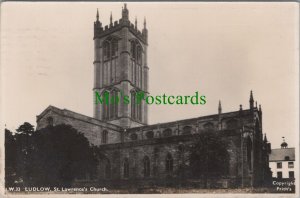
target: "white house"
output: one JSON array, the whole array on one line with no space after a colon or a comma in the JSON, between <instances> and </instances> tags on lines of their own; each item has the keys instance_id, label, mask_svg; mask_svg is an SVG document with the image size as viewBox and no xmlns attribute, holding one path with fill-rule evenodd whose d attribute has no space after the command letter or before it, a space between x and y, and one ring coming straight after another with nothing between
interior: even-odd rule
<instances>
[{"instance_id":1,"label":"white house","mask_svg":"<svg viewBox=\"0 0 300 198\"><path fill-rule=\"evenodd\" d=\"M270 154L269 155L269 165L271 169L273 178L294 178L295 172L294 174L295 158L295 148L288 148L288 145L284 140L282 144L281 143L281 148L273 149L272 149Z\"/></svg>"}]
</instances>

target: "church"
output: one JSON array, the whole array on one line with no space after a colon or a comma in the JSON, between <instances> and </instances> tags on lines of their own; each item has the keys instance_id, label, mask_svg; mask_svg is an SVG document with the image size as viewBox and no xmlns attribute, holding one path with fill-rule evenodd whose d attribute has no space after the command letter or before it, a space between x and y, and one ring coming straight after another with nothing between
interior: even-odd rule
<instances>
[{"instance_id":1,"label":"church","mask_svg":"<svg viewBox=\"0 0 300 198\"><path fill-rule=\"evenodd\" d=\"M109 25L103 26L99 18L98 9L94 26L94 80L93 91L102 94L109 93L112 97L122 93L130 97L131 104L122 103L97 105L94 96L94 114L92 118L69 110L50 106L37 116L37 130L51 125L68 124L84 134L90 143L98 147L105 157L100 161L96 177L98 183L105 184L112 182L119 184L133 183L143 185L160 185L167 181L179 181L178 169L189 163L186 159L188 155L187 149L193 142L198 134L208 131L217 132L221 138L228 142L229 146L228 150L229 158L228 175L217 180L221 187L246 187L261 186L270 174L268 154L270 150L270 144L262 131L262 107L255 105L252 90L250 96L248 109L243 109L241 105L236 111L223 113L220 102L217 113L211 115L165 123L154 124L148 125L148 107L144 100L140 104L134 103L137 91L148 94L148 83L149 66L147 61L148 33L145 18L141 32L137 27L137 20L134 24L129 21L129 11L125 3L122 12L122 17L117 21L113 21L111 16ZM186 169L185 173L190 172Z\"/></svg>"}]
</instances>

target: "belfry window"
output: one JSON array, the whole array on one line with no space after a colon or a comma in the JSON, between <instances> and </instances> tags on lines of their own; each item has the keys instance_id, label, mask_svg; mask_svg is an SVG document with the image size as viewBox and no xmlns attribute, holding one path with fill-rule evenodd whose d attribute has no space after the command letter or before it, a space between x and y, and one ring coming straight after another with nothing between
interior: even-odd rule
<instances>
[{"instance_id":1,"label":"belfry window","mask_svg":"<svg viewBox=\"0 0 300 198\"><path fill-rule=\"evenodd\" d=\"M142 53L143 53L141 45L137 42L139 41L134 40L136 41L131 41L131 56L134 60L137 63L141 65L142 63Z\"/></svg>"},{"instance_id":2,"label":"belfry window","mask_svg":"<svg viewBox=\"0 0 300 198\"><path fill-rule=\"evenodd\" d=\"M115 38L110 38L106 39L103 43L103 57L104 61L111 59L113 56L117 56L118 54L118 40Z\"/></svg>"}]
</instances>

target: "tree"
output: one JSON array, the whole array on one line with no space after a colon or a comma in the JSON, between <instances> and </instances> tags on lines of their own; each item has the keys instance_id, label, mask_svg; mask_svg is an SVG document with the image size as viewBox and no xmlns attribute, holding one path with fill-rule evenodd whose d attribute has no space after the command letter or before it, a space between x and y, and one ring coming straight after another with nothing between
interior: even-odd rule
<instances>
[{"instance_id":1,"label":"tree","mask_svg":"<svg viewBox=\"0 0 300 198\"><path fill-rule=\"evenodd\" d=\"M195 142L190 148L190 152L189 158L190 164L190 168L193 178L200 178L204 179L205 187L207 187L207 181L209 177L220 176L228 174L229 162L229 155L227 149L228 145L226 141L222 139L221 135L211 131L207 131L202 133L198 135Z\"/></svg>"},{"instance_id":2,"label":"tree","mask_svg":"<svg viewBox=\"0 0 300 198\"><path fill-rule=\"evenodd\" d=\"M13 135L11 131L7 129L5 129L5 185L6 187L13 186L16 180L16 143Z\"/></svg>"},{"instance_id":3,"label":"tree","mask_svg":"<svg viewBox=\"0 0 300 198\"><path fill-rule=\"evenodd\" d=\"M50 126L35 132L31 139L34 144L34 147L32 155L32 160L30 172L32 176L32 185L39 186L43 185L52 186L70 186L73 180L79 177L83 178L87 175L91 176L95 175L96 167L98 162L95 153L95 148L90 146L88 141L83 134L79 132L70 126L66 125L60 125L56 126Z\"/></svg>"},{"instance_id":4,"label":"tree","mask_svg":"<svg viewBox=\"0 0 300 198\"><path fill-rule=\"evenodd\" d=\"M19 133L28 135L32 135L34 131L34 126L27 122L24 122L24 124L20 125L18 129L16 131Z\"/></svg>"},{"instance_id":5,"label":"tree","mask_svg":"<svg viewBox=\"0 0 300 198\"><path fill-rule=\"evenodd\" d=\"M98 162L98 148L90 145L89 142L83 134L70 126L66 125L49 126L49 127L36 131L30 123L26 122L17 129L18 133L13 136L8 130L5 131L6 137L6 145L5 149L6 157L6 177L12 179L7 181L7 185L11 186L15 185L32 186L46 186L67 187L71 185L75 178L85 178L87 175L94 176ZM13 173L15 173L15 177L12 177Z\"/></svg>"}]
</instances>

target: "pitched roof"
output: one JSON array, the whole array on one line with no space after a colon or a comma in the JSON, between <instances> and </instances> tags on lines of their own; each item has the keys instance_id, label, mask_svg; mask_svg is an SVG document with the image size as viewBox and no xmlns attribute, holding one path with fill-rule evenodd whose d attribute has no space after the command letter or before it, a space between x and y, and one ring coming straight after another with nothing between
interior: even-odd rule
<instances>
[{"instance_id":1,"label":"pitched roof","mask_svg":"<svg viewBox=\"0 0 300 198\"><path fill-rule=\"evenodd\" d=\"M281 148L277 149L273 149L271 150L271 154L269 156L269 161L295 161L295 148ZM289 160L286 160L286 156L290 157L289 158Z\"/></svg>"},{"instance_id":2,"label":"pitched roof","mask_svg":"<svg viewBox=\"0 0 300 198\"><path fill-rule=\"evenodd\" d=\"M51 105L50 105L39 115L37 115L37 122L50 111L52 111L62 116L70 117L73 118L86 122L97 125L104 126L113 130L119 131L123 129L119 126L112 124L108 122L102 121L88 116L71 111L67 109L61 109Z\"/></svg>"}]
</instances>

